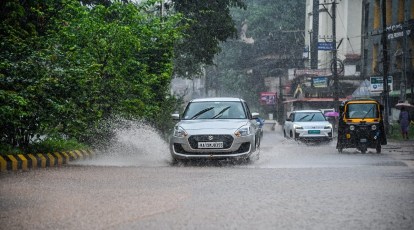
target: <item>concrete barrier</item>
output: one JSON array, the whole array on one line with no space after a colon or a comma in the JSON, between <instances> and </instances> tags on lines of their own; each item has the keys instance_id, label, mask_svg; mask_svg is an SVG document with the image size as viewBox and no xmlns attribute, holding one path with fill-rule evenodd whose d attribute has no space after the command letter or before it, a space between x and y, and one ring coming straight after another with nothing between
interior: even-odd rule
<instances>
[{"instance_id":1,"label":"concrete barrier","mask_svg":"<svg viewBox=\"0 0 414 230\"><path fill-rule=\"evenodd\" d=\"M47 153L29 154L23 154L0 156L0 172L17 171L27 171L30 169L42 168L51 167L58 167L68 163L71 161L84 159L88 158L92 158L97 155L94 151L90 150L74 150L76 151L62 152Z\"/></svg>"}]
</instances>

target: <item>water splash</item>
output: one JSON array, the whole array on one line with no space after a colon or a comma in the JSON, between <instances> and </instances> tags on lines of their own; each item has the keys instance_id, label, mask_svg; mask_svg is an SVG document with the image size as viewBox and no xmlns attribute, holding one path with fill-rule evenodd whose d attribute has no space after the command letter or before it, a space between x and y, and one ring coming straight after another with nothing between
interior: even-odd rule
<instances>
[{"instance_id":1,"label":"water splash","mask_svg":"<svg viewBox=\"0 0 414 230\"><path fill-rule=\"evenodd\" d=\"M146 166L150 167L155 166L167 166L171 161L171 159L168 144L153 127L140 121L122 121L122 125L114 130L115 137L106 149L99 151L98 156L94 159L76 162L76 164L89 165L122 166Z\"/></svg>"}]
</instances>

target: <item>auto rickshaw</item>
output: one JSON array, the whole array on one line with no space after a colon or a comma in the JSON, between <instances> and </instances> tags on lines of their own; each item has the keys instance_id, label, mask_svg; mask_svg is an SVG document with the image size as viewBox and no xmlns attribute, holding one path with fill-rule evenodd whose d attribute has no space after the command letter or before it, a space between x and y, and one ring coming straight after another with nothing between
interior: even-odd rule
<instances>
[{"instance_id":1,"label":"auto rickshaw","mask_svg":"<svg viewBox=\"0 0 414 230\"><path fill-rule=\"evenodd\" d=\"M383 112L384 108L377 100L368 98L369 99L354 99L343 102L339 108L338 135L337 145L336 147L340 153L346 148L355 148L365 154L368 148L375 148L377 153L381 153L381 145L386 145L387 142L383 119Z\"/></svg>"}]
</instances>

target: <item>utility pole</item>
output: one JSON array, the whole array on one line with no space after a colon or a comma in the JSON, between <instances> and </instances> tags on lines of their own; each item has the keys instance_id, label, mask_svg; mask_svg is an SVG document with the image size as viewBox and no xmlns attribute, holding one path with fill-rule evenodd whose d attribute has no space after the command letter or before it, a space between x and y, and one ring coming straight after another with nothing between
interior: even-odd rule
<instances>
[{"instance_id":1,"label":"utility pole","mask_svg":"<svg viewBox=\"0 0 414 230\"><path fill-rule=\"evenodd\" d=\"M389 99L388 78L388 53L387 46L386 15L386 0L382 0L382 29L383 29L382 33L382 37L383 57L383 93L384 111L385 109L384 115L384 119L385 133L388 134L389 132L388 130L389 126Z\"/></svg>"},{"instance_id":2,"label":"utility pole","mask_svg":"<svg viewBox=\"0 0 414 230\"><path fill-rule=\"evenodd\" d=\"M285 118L284 116L285 112L284 114L283 96L282 76L280 74L279 79L279 98L278 103L279 112L278 117L279 123L280 125L284 125Z\"/></svg>"},{"instance_id":3,"label":"utility pole","mask_svg":"<svg viewBox=\"0 0 414 230\"><path fill-rule=\"evenodd\" d=\"M312 20L312 36L310 46L310 53L311 61L310 59L311 65L311 69L318 69L318 45L319 25L319 0L313 0Z\"/></svg>"},{"instance_id":4,"label":"utility pole","mask_svg":"<svg viewBox=\"0 0 414 230\"><path fill-rule=\"evenodd\" d=\"M407 65L408 54L407 56L408 51L407 32L406 30L408 26L407 27L408 21L408 17L407 15L408 13L406 9L407 8L404 4L404 21L402 26L403 32L403 63L402 76L400 84L400 100L404 102L406 99L407 79L408 63Z\"/></svg>"},{"instance_id":5,"label":"utility pole","mask_svg":"<svg viewBox=\"0 0 414 230\"><path fill-rule=\"evenodd\" d=\"M332 26L333 46L333 57L332 61L333 67L333 71L332 71L334 82L334 106L337 112L338 110L339 112L339 93L338 82L337 63L337 56L336 37L336 0L333 0L332 7Z\"/></svg>"}]
</instances>

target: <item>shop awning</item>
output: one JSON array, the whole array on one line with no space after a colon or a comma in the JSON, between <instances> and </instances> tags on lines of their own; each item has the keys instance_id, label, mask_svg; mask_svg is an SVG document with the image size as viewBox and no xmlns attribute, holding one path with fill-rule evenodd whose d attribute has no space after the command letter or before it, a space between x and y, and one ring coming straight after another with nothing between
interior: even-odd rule
<instances>
[{"instance_id":1,"label":"shop awning","mask_svg":"<svg viewBox=\"0 0 414 230\"><path fill-rule=\"evenodd\" d=\"M283 101L283 103L298 102L329 102L334 101L334 98L300 98L296 99L292 99ZM344 101L349 100L346 98L339 98L339 101Z\"/></svg>"},{"instance_id":2,"label":"shop awning","mask_svg":"<svg viewBox=\"0 0 414 230\"><path fill-rule=\"evenodd\" d=\"M399 97L401 92L400 90L394 90L390 92L389 95L389 96L394 97ZM411 89L406 89L406 95L411 94Z\"/></svg>"}]
</instances>

